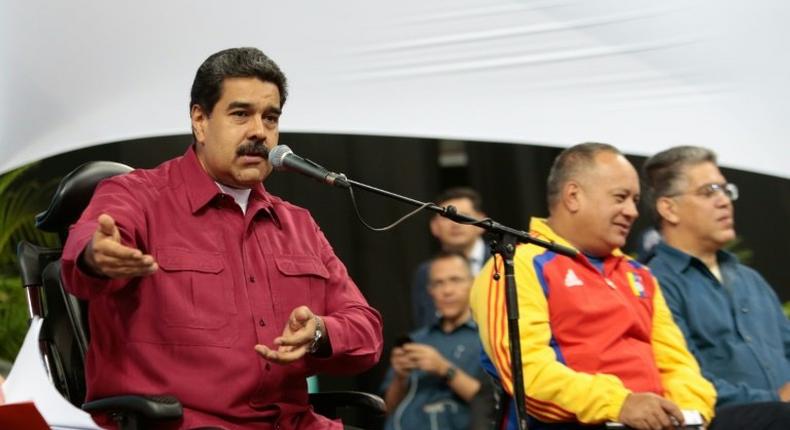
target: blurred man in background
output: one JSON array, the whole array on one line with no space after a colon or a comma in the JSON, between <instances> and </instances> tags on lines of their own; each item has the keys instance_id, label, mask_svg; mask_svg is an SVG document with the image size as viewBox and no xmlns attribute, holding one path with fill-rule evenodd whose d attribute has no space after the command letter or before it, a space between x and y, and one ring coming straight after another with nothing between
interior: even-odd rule
<instances>
[{"instance_id":1,"label":"blurred man in background","mask_svg":"<svg viewBox=\"0 0 790 430\"><path fill-rule=\"evenodd\" d=\"M390 358L391 366L383 384L385 401L388 409L387 429L439 429L460 430L469 428L469 416L468 403L480 389L480 378L485 376L479 363L480 355L480 345L475 322L471 318L469 303L469 294L473 278L468 262L462 253L443 251L430 261L428 292L434 303L439 315L432 323L413 332L392 350Z\"/></svg>"},{"instance_id":2,"label":"blurred man in background","mask_svg":"<svg viewBox=\"0 0 790 430\"><path fill-rule=\"evenodd\" d=\"M438 240L442 250L457 252L465 256L468 260L473 275L477 274L490 256L490 251L482 239L483 230L477 227L460 224L438 215L433 215L430 222L430 228L432 235ZM432 299L428 293L429 273L430 260L420 264L414 274L411 290L413 321L414 327L423 327L435 321L437 314L437 310ZM482 208L482 199L479 193L471 188L463 187L458 187L445 190L436 198L435 203L441 206L453 205L458 212L472 217L481 218L485 217Z\"/></svg>"}]
</instances>

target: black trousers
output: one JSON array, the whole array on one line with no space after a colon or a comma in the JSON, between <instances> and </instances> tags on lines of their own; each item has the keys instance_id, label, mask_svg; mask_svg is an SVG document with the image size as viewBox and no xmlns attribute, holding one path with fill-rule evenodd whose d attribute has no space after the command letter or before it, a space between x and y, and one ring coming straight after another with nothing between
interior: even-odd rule
<instances>
[{"instance_id":1,"label":"black trousers","mask_svg":"<svg viewBox=\"0 0 790 430\"><path fill-rule=\"evenodd\" d=\"M786 430L790 429L790 403L778 402L762 402L736 405L722 407L717 409L715 417L708 428L711 430Z\"/></svg>"}]
</instances>

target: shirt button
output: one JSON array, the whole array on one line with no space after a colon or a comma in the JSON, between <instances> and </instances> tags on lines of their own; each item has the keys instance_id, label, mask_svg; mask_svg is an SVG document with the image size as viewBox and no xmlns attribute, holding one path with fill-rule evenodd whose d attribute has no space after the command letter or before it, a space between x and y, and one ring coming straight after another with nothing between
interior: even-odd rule
<instances>
[{"instance_id":1,"label":"shirt button","mask_svg":"<svg viewBox=\"0 0 790 430\"><path fill-rule=\"evenodd\" d=\"M752 339L750 335L749 337L748 335L744 337L746 341L747 342L751 342Z\"/></svg>"},{"instance_id":2,"label":"shirt button","mask_svg":"<svg viewBox=\"0 0 790 430\"><path fill-rule=\"evenodd\" d=\"M255 277L251 275L248 279L250 283L255 283Z\"/></svg>"},{"instance_id":3,"label":"shirt button","mask_svg":"<svg viewBox=\"0 0 790 430\"><path fill-rule=\"evenodd\" d=\"M741 310L744 313L748 313L749 309L746 307L742 307Z\"/></svg>"},{"instance_id":4,"label":"shirt button","mask_svg":"<svg viewBox=\"0 0 790 430\"><path fill-rule=\"evenodd\" d=\"M259 324L261 327L265 327L266 325L265 321L262 319L259 320Z\"/></svg>"}]
</instances>

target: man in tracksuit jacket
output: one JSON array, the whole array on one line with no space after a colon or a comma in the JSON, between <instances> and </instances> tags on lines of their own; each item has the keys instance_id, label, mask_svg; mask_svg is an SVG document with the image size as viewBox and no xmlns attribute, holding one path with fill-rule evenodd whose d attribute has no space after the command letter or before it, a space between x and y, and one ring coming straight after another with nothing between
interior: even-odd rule
<instances>
[{"instance_id":1,"label":"man in tracksuit jacket","mask_svg":"<svg viewBox=\"0 0 790 430\"><path fill-rule=\"evenodd\" d=\"M515 258L521 349L527 408L531 429L553 428L574 429L616 420L634 429L670 429L684 420L681 410L696 410L709 422L712 418L716 395L713 386L702 375L669 311L656 281L648 269L622 253L619 248L624 245L631 226L638 216L639 180L635 169L616 148L606 144L586 143L566 149L555 161L548 179L549 219L532 219L530 226L533 235L579 250L575 258L563 256L534 245L519 245ZM484 351L492 364L491 370L512 398L513 388L506 311L504 303L504 279L501 259L491 259L476 280L471 299L473 314L479 326ZM512 405L507 427L516 428Z\"/></svg>"}]
</instances>

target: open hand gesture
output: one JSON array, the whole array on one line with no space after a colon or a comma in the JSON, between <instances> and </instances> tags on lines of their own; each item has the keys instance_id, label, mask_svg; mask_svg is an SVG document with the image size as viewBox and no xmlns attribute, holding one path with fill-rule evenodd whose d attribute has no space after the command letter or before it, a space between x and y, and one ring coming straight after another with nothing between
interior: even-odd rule
<instances>
[{"instance_id":1,"label":"open hand gesture","mask_svg":"<svg viewBox=\"0 0 790 430\"><path fill-rule=\"evenodd\" d=\"M295 361L301 358L307 353L314 338L318 322L318 317L306 306L301 306L294 309L291 314L281 336L274 339L274 345L278 348L275 350L263 345L256 345L255 350L264 358L270 361L280 364L287 364Z\"/></svg>"},{"instance_id":2,"label":"open hand gesture","mask_svg":"<svg viewBox=\"0 0 790 430\"><path fill-rule=\"evenodd\" d=\"M138 249L129 247L122 244L119 230L114 220L110 215L102 214L98 219L99 224L83 254L84 261L94 273L111 278L129 278L150 275L157 270L158 266L151 255L144 254Z\"/></svg>"}]
</instances>

